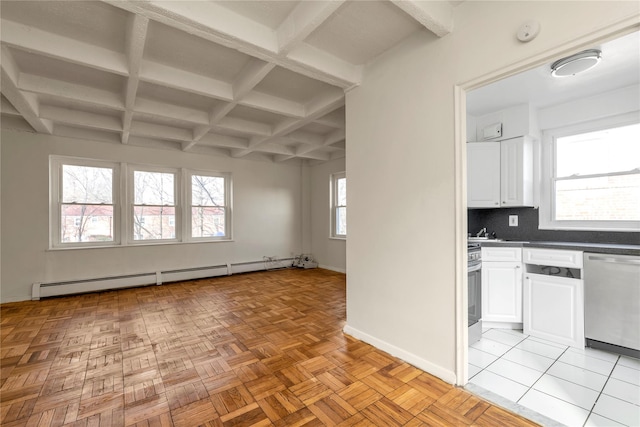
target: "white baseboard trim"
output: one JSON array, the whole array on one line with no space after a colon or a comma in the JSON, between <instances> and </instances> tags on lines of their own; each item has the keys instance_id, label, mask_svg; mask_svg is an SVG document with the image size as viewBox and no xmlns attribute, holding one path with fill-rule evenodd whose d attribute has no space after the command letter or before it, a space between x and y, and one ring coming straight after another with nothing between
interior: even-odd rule
<instances>
[{"instance_id":1,"label":"white baseboard trim","mask_svg":"<svg viewBox=\"0 0 640 427\"><path fill-rule=\"evenodd\" d=\"M346 269L330 266L319 264L318 267L320 268L329 270L341 273L346 274Z\"/></svg>"},{"instance_id":2,"label":"white baseboard trim","mask_svg":"<svg viewBox=\"0 0 640 427\"><path fill-rule=\"evenodd\" d=\"M387 342L374 337L346 324L342 332L374 346L379 349L384 351L422 370L439 378L448 383L452 384L456 384L456 377L455 372L445 369L416 355Z\"/></svg>"}]
</instances>

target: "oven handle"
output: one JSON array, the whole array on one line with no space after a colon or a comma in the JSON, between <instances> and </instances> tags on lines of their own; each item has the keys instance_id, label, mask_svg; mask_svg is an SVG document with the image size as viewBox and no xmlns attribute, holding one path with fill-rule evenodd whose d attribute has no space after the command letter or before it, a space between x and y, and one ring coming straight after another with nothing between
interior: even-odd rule
<instances>
[{"instance_id":1,"label":"oven handle","mask_svg":"<svg viewBox=\"0 0 640 427\"><path fill-rule=\"evenodd\" d=\"M479 263L472 264L468 266L468 273L479 271L481 270L482 264L481 262L477 262Z\"/></svg>"}]
</instances>

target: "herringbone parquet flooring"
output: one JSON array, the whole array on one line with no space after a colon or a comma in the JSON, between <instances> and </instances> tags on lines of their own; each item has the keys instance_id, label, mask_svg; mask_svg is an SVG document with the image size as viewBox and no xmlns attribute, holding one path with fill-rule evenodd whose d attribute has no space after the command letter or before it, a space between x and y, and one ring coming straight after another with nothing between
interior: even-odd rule
<instances>
[{"instance_id":1,"label":"herringbone parquet flooring","mask_svg":"<svg viewBox=\"0 0 640 427\"><path fill-rule=\"evenodd\" d=\"M28 302L1 305L1 333L0 420L3 426L295 426L413 426L430 425L529 426L533 424L492 405L342 333L345 319L345 275L318 269L273 271Z\"/></svg>"}]
</instances>

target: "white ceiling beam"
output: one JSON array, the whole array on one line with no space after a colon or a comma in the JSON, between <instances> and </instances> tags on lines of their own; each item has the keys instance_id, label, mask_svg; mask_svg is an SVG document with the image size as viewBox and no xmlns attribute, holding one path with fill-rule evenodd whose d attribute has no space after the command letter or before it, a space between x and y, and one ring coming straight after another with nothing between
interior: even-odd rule
<instances>
[{"instance_id":1,"label":"white ceiling beam","mask_svg":"<svg viewBox=\"0 0 640 427\"><path fill-rule=\"evenodd\" d=\"M266 62L258 59L252 58L243 68L233 82L233 96L236 101L245 97L255 86L259 84L276 65L275 64Z\"/></svg>"},{"instance_id":2,"label":"white ceiling beam","mask_svg":"<svg viewBox=\"0 0 640 427\"><path fill-rule=\"evenodd\" d=\"M101 47L17 23L2 18L1 22L2 32L2 42L7 45L27 51L81 65L121 75L127 75L128 73L125 56L121 53L112 51Z\"/></svg>"},{"instance_id":3,"label":"white ceiling beam","mask_svg":"<svg viewBox=\"0 0 640 427\"><path fill-rule=\"evenodd\" d=\"M245 133L247 133L261 137L266 137L271 136L272 131L271 126L261 123L253 122L246 120L238 118L232 117L224 117L217 125L226 129L239 131Z\"/></svg>"},{"instance_id":4,"label":"white ceiling beam","mask_svg":"<svg viewBox=\"0 0 640 427\"><path fill-rule=\"evenodd\" d=\"M39 108L41 117L57 123L63 123L80 126L86 128L98 129L102 130L118 132L122 130L122 125L120 119L116 117L59 107L43 105Z\"/></svg>"},{"instance_id":5,"label":"white ceiling beam","mask_svg":"<svg viewBox=\"0 0 640 427\"><path fill-rule=\"evenodd\" d=\"M278 40L275 31L213 2L170 1L138 1L102 0L112 5L146 17L150 19L242 52L255 58L270 62L312 78L343 88L350 88L358 85L361 80L362 67L355 66L325 53L323 60L317 61L308 56L298 54L297 58L279 55Z\"/></svg>"},{"instance_id":6,"label":"white ceiling beam","mask_svg":"<svg viewBox=\"0 0 640 427\"><path fill-rule=\"evenodd\" d=\"M130 131L131 135L146 137L183 142L189 142L191 139L191 133L189 130L163 125L137 121L132 121Z\"/></svg>"},{"instance_id":7,"label":"white ceiling beam","mask_svg":"<svg viewBox=\"0 0 640 427\"><path fill-rule=\"evenodd\" d=\"M182 70L161 64L144 60L141 65L140 74L140 80L204 96L229 101L233 101L233 90L231 84L198 74Z\"/></svg>"},{"instance_id":8,"label":"white ceiling beam","mask_svg":"<svg viewBox=\"0 0 640 427\"><path fill-rule=\"evenodd\" d=\"M288 68L294 71L339 87L345 90L350 89L359 85L362 79L363 66L352 64L306 43L302 42L297 45L287 54ZM340 76L340 81L328 81L319 77L325 74ZM306 73L301 72L306 69Z\"/></svg>"},{"instance_id":9,"label":"white ceiling beam","mask_svg":"<svg viewBox=\"0 0 640 427\"><path fill-rule=\"evenodd\" d=\"M298 142L315 146L321 146L324 140L324 138L320 135L315 134L298 130L286 134L285 138Z\"/></svg>"},{"instance_id":10,"label":"white ceiling beam","mask_svg":"<svg viewBox=\"0 0 640 427\"><path fill-rule=\"evenodd\" d=\"M329 116L325 115L325 116L319 118L315 120L315 122L324 126L342 129L346 127L344 116L338 117Z\"/></svg>"},{"instance_id":11,"label":"white ceiling beam","mask_svg":"<svg viewBox=\"0 0 640 427\"><path fill-rule=\"evenodd\" d=\"M166 103L138 97L133 108L133 112L141 113L149 115L173 119L196 125L209 125L207 113L203 111Z\"/></svg>"},{"instance_id":12,"label":"white ceiling beam","mask_svg":"<svg viewBox=\"0 0 640 427\"><path fill-rule=\"evenodd\" d=\"M315 155L315 151L319 148L323 148L335 143L336 143L345 139L345 131L341 128L331 132L327 135L321 138L322 142L319 144L308 145L299 147L294 154L288 158L282 157L275 160L278 161L285 161L291 158L296 157L301 157L312 158L317 159L317 157L311 157ZM298 131L290 133L289 136L300 132ZM324 152L321 154L324 155Z\"/></svg>"},{"instance_id":13,"label":"white ceiling beam","mask_svg":"<svg viewBox=\"0 0 640 427\"><path fill-rule=\"evenodd\" d=\"M449 2L441 1L406 0L392 0L390 1L430 31L439 37L442 37L452 32L454 23L453 14L453 7Z\"/></svg>"},{"instance_id":14,"label":"white ceiling beam","mask_svg":"<svg viewBox=\"0 0 640 427\"><path fill-rule=\"evenodd\" d=\"M276 32L278 44L278 51L281 55L285 55L295 46L304 40L314 31L318 28L340 7L344 4L345 0L330 0L328 1L300 1L278 28Z\"/></svg>"},{"instance_id":15,"label":"white ceiling beam","mask_svg":"<svg viewBox=\"0 0 640 427\"><path fill-rule=\"evenodd\" d=\"M131 15L128 30L127 39L126 54L129 72L125 92L125 106L126 110L123 116L122 135L122 143L127 144L129 137L129 131L133 114L133 110L139 83L139 73L147 34L149 19L138 15Z\"/></svg>"},{"instance_id":16,"label":"white ceiling beam","mask_svg":"<svg viewBox=\"0 0 640 427\"><path fill-rule=\"evenodd\" d=\"M344 93L340 90L324 92L308 103L306 109L308 113L304 118L299 120L288 118L276 125L271 135L255 138L246 150L237 150L231 153L233 157L242 157L247 155L256 150L260 145L269 141L289 134L294 131L342 106L344 103Z\"/></svg>"},{"instance_id":17,"label":"white ceiling beam","mask_svg":"<svg viewBox=\"0 0 640 427\"><path fill-rule=\"evenodd\" d=\"M21 116L20 112L3 96L1 98L0 96L1 101L0 102L0 113L7 115L16 116Z\"/></svg>"},{"instance_id":18,"label":"white ceiling beam","mask_svg":"<svg viewBox=\"0 0 640 427\"><path fill-rule=\"evenodd\" d=\"M233 98L234 102L229 103L225 105L219 105L212 109L210 116L210 125L216 124L230 112L237 105L237 101L246 96L256 85L260 83L275 66L275 64L269 63L252 57L236 77L232 85ZM182 146L184 151L191 149L205 134L209 132L210 128L200 127L194 130L194 139L191 143Z\"/></svg>"},{"instance_id":19,"label":"white ceiling beam","mask_svg":"<svg viewBox=\"0 0 640 427\"><path fill-rule=\"evenodd\" d=\"M111 92L49 78L29 74L21 73L19 81L19 88L24 91L39 94L46 95L62 99L70 100L109 108L120 111L124 110L124 104L121 95Z\"/></svg>"},{"instance_id":20,"label":"white ceiling beam","mask_svg":"<svg viewBox=\"0 0 640 427\"><path fill-rule=\"evenodd\" d=\"M247 94L244 98L238 101L238 104L258 109L293 118L304 118L304 105L297 102L267 94L258 92L252 92Z\"/></svg>"},{"instance_id":21,"label":"white ceiling beam","mask_svg":"<svg viewBox=\"0 0 640 427\"><path fill-rule=\"evenodd\" d=\"M28 93L24 93L18 88L19 70L7 46L2 46L0 54L0 66L1 70L0 77L0 90L10 103L37 132L51 134L53 130L53 125L51 121L43 119L39 116L39 102L35 95Z\"/></svg>"},{"instance_id":22,"label":"white ceiling beam","mask_svg":"<svg viewBox=\"0 0 640 427\"><path fill-rule=\"evenodd\" d=\"M211 134L207 134L199 140L201 145L221 147L228 148L246 148L248 144L248 140L243 138L236 137L225 135Z\"/></svg>"}]
</instances>

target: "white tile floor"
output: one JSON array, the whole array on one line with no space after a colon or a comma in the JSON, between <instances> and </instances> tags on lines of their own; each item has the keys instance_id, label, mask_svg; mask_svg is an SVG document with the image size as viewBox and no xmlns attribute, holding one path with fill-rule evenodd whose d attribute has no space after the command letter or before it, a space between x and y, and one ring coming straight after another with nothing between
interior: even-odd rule
<instances>
[{"instance_id":1,"label":"white tile floor","mask_svg":"<svg viewBox=\"0 0 640 427\"><path fill-rule=\"evenodd\" d=\"M567 426L640 426L640 360L595 349L576 349L525 335L520 331L501 329L489 329L484 332L481 340L469 347L469 371L470 383Z\"/></svg>"}]
</instances>

